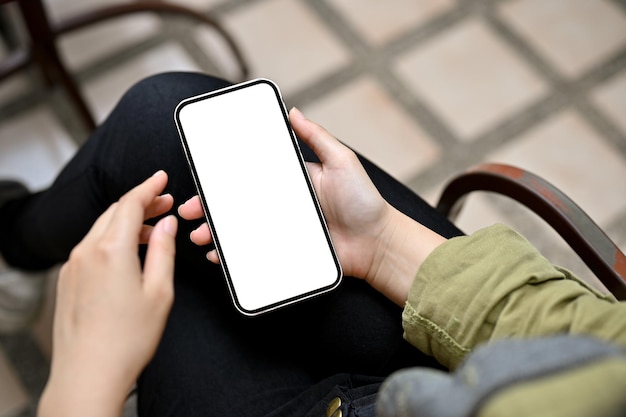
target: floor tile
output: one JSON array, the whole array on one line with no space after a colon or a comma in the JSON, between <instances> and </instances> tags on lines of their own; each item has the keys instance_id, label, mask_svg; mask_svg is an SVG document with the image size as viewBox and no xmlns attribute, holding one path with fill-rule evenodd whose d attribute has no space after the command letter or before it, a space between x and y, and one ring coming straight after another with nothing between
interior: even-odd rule
<instances>
[{"instance_id":1,"label":"floor tile","mask_svg":"<svg viewBox=\"0 0 626 417\"><path fill-rule=\"evenodd\" d=\"M18 117L5 121L0 127L0 178L12 177L21 180L32 190L37 190L49 185L62 166L69 160L76 150L76 146L68 134L61 126L49 109L42 105L22 114Z\"/></svg>"},{"instance_id":2,"label":"floor tile","mask_svg":"<svg viewBox=\"0 0 626 417\"><path fill-rule=\"evenodd\" d=\"M455 223L464 233L471 234L485 227L487 227L497 223L510 224L509 220L503 213L499 212L485 195L478 192L470 195L464 203Z\"/></svg>"},{"instance_id":3,"label":"floor tile","mask_svg":"<svg viewBox=\"0 0 626 417\"><path fill-rule=\"evenodd\" d=\"M407 180L435 162L439 154L438 147L424 132L393 100L386 92L371 79L361 78L311 105L307 106L303 110L307 116L323 125L334 135L400 180Z\"/></svg>"},{"instance_id":4,"label":"floor tile","mask_svg":"<svg viewBox=\"0 0 626 417\"><path fill-rule=\"evenodd\" d=\"M179 45L172 43L168 43L146 52L102 75L85 83L83 87L86 98L94 112L97 120L102 121L121 97L133 84L150 75L170 71L200 71L198 67Z\"/></svg>"},{"instance_id":5,"label":"floor tile","mask_svg":"<svg viewBox=\"0 0 626 417\"><path fill-rule=\"evenodd\" d=\"M195 41L216 68L218 75L232 82L243 81L243 75L239 64L233 51L223 36L216 30L205 25L198 25L194 32L193 36ZM235 37L233 39L239 46L239 39ZM249 57L245 56L245 62L248 63Z\"/></svg>"},{"instance_id":6,"label":"floor tile","mask_svg":"<svg viewBox=\"0 0 626 417\"><path fill-rule=\"evenodd\" d=\"M572 111L566 111L549 119L520 137L508 146L497 150L484 158L488 161L509 163L528 170L552 183L571 198L600 225L605 225L626 209L626 181L626 160L610 146L577 114Z\"/></svg>"},{"instance_id":7,"label":"floor tile","mask_svg":"<svg viewBox=\"0 0 626 417\"><path fill-rule=\"evenodd\" d=\"M342 14L345 19L372 45L382 45L410 30L450 10L454 5L454 0L388 0L384 1L372 0L330 0L329 4Z\"/></svg>"},{"instance_id":8,"label":"floor tile","mask_svg":"<svg viewBox=\"0 0 626 417\"><path fill-rule=\"evenodd\" d=\"M591 97L593 101L608 118L617 126L621 129L624 135L626 135L626 71L622 73L601 85L592 93Z\"/></svg>"},{"instance_id":9,"label":"floor tile","mask_svg":"<svg viewBox=\"0 0 626 417\"><path fill-rule=\"evenodd\" d=\"M460 205L456 207L457 213L453 223L466 234L471 234L483 228L499 223L506 224L512 226L511 219L506 214L499 210L493 200L498 198L489 193L481 191L476 191L467 195L463 200L459 200ZM433 206L436 206L447 184L455 177L463 173L460 171L454 173L448 178L441 183L432 188L425 191L421 196Z\"/></svg>"},{"instance_id":10,"label":"floor tile","mask_svg":"<svg viewBox=\"0 0 626 417\"><path fill-rule=\"evenodd\" d=\"M506 45L482 21L471 18L453 27L446 32L423 45L420 45L399 58L393 66L409 87L431 107L452 129L464 141L471 141L476 135L489 129L530 104L546 92L546 84Z\"/></svg>"},{"instance_id":11,"label":"floor tile","mask_svg":"<svg viewBox=\"0 0 626 417\"><path fill-rule=\"evenodd\" d=\"M318 80L347 62L349 58L349 54L304 3L290 0L266 0L253 3L247 7L239 9L224 18L223 22L240 44L244 54L250 64L252 76L270 78L277 82L285 96L314 81Z\"/></svg>"},{"instance_id":12,"label":"floor tile","mask_svg":"<svg viewBox=\"0 0 626 417\"><path fill-rule=\"evenodd\" d=\"M28 405L28 397L15 372L1 348L0 349L0 417L15 417L25 410Z\"/></svg>"},{"instance_id":13,"label":"floor tile","mask_svg":"<svg viewBox=\"0 0 626 417\"><path fill-rule=\"evenodd\" d=\"M593 67L601 63L626 45L626 16L621 8L613 2L606 0L515 0L501 3L500 15L518 32L551 64L563 75L569 77L578 77Z\"/></svg>"},{"instance_id":14,"label":"floor tile","mask_svg":"<svg viewBox=\"0 0 626 417\"><path fill-rule=\"evenodd\" d=\"M156 35L161 27L161 22L156 16L149 14L140 14L111 20L65 35L60 38L59 49L67 65L73 69L81 68L92 63L97 59L109 55L126 47L144 40ZM106 39L106 42L101 41Z\"/></svg>"}]
</instances>

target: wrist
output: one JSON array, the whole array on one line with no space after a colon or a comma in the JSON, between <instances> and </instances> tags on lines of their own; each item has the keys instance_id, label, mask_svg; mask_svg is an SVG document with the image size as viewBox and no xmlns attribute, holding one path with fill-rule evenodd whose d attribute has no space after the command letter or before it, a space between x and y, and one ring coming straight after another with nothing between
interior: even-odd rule
<instances>
[{"instance_id":1,"label":"wrist","mask_svg":"<svg viewBox=\"0 0 626 417\"><path fill-rule=\"evenodd\" d=\"M116 417L121 416L123 409L124 401L119 398L115 398L107 393L99 392L97 387L81 386L74 385L72 386L48 383L45 388L38 406L37 417L54 417L59 416L68 417L75 416Z\"/></svg>"},{"instance_id":2,"label":"wrist","mask_svg":"<svg viewBox=\"0 0 626 417\"><path fill-rule=\"evenodd\" d=\"M433 250L446 240L446 239L392 207L390 218L383 232L378 236L374 261L365 279L373 287L379 291L396 304L403 306L408 298L408 294L418 270L423 262Z\"/></svg>"},{"instance_id":3,"label":"wrist","mask_svg":"<svg viewBox=\"0 0 626 417\"><path fill-rule=\"evenodd\" d=\"M101 417L120 416L128 393L130 389L127 383L111 374L111 370L99 369L98 365L92 362L72 361L75 363L57 366L53 365L50 377L42 395L38 411L38 417L69 416L83 416L87 415Z\"/></svg>"}]
</instances>

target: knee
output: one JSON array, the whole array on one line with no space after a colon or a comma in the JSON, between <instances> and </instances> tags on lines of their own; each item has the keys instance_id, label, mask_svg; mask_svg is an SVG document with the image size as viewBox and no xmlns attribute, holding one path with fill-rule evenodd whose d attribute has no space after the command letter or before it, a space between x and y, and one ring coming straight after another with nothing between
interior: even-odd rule
<instances>
[{"instance_id":1,"label":"knee","mask_svg":"<svg viewBox=\"0 0 626 417\"><path fill-rule=\"evenodd\" d=\"M165 72L149 76L141 80L128 90L131 95L137 92L144 94L152 94L156 93L161 94L168 93L171 95L180 94L185 95L191 93L198 93L211 91L229 85L228 81L207 74L196 72Z\"/></svg>"},{"instance_id":2,"label":"knee","mask_svg":"<svg viewBox=\"0 0 626 417\"><path fill-rule=\"evenodd\" d=\"M167 114L171 116L178 103L186 98L218 89L231 84L222 79L200 73L184 72L168 72L150 76L136 83L126 92L120 101L118 107L123 107L127 111L144 114L149 111L155 115Z\"/></svg>"}]
</instances>

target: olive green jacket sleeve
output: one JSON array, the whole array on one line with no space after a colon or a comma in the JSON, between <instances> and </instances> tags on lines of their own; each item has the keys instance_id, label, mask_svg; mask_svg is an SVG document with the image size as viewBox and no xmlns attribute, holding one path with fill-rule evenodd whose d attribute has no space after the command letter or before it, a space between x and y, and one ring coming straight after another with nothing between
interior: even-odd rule
<instances>
[{"instance_id":1,"label":"olive green jacket sleeve","mask_svg":"<svg viewBox=\"0 0 626 417\"><path fill-rule=\"evenodd\" d=\"M442 364L453 370L473 348L482 343L503 338L528 337L559 334L574 334L591 336L619 345L626 351L626 304L617 302L613 297L596 291L569 272L553 265L540 255L532 245L514 231L503 225L495 225L477 232L471 236L454 238L438 247L424 262L417 274L403 312L403 322L406 339L423 352L432 355Z\"/></svg>"}]
</instances>

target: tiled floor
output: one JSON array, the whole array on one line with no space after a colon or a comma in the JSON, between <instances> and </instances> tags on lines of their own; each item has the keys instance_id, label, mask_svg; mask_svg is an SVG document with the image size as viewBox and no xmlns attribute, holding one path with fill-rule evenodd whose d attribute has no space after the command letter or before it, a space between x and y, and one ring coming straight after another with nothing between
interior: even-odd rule
<instances>
[{"instance_id":1,"label":"tiled floor","mask_svg":"<svg viewBox=\"0 0 626 417\"><path fill-rule=\"evenodd\" d=\"M219 18L241 45L255 75L274 79L281 86L288 106L296 106L432 202L446 180L457 173L482 161L501 161L527 168L553 182L578 202L626 250L626 38L626 0L230 0L178 0L182 3ZM99 121L105 116L126 88L148 74L171 70L201 70L235 80L239 73L215 32L180 19L165 19L150 15L137 15L64 37L61 46L66 60L76 73L86 96ZM26 72L0 84L0 177L16 176L35 189L46 186L83 137L63 94L43 92L41 80ZM31 415L47 375L51 305L32 331L0 338L0 417ZM539 220L505 199L482 195L470 198L458 222L467 232L497 221L509 223L530 238L551 260L574 269L589 279L594 278L558 238ZM110 1L46 0L51 17L56 20Z\"/></svg>"}]
</instances>

